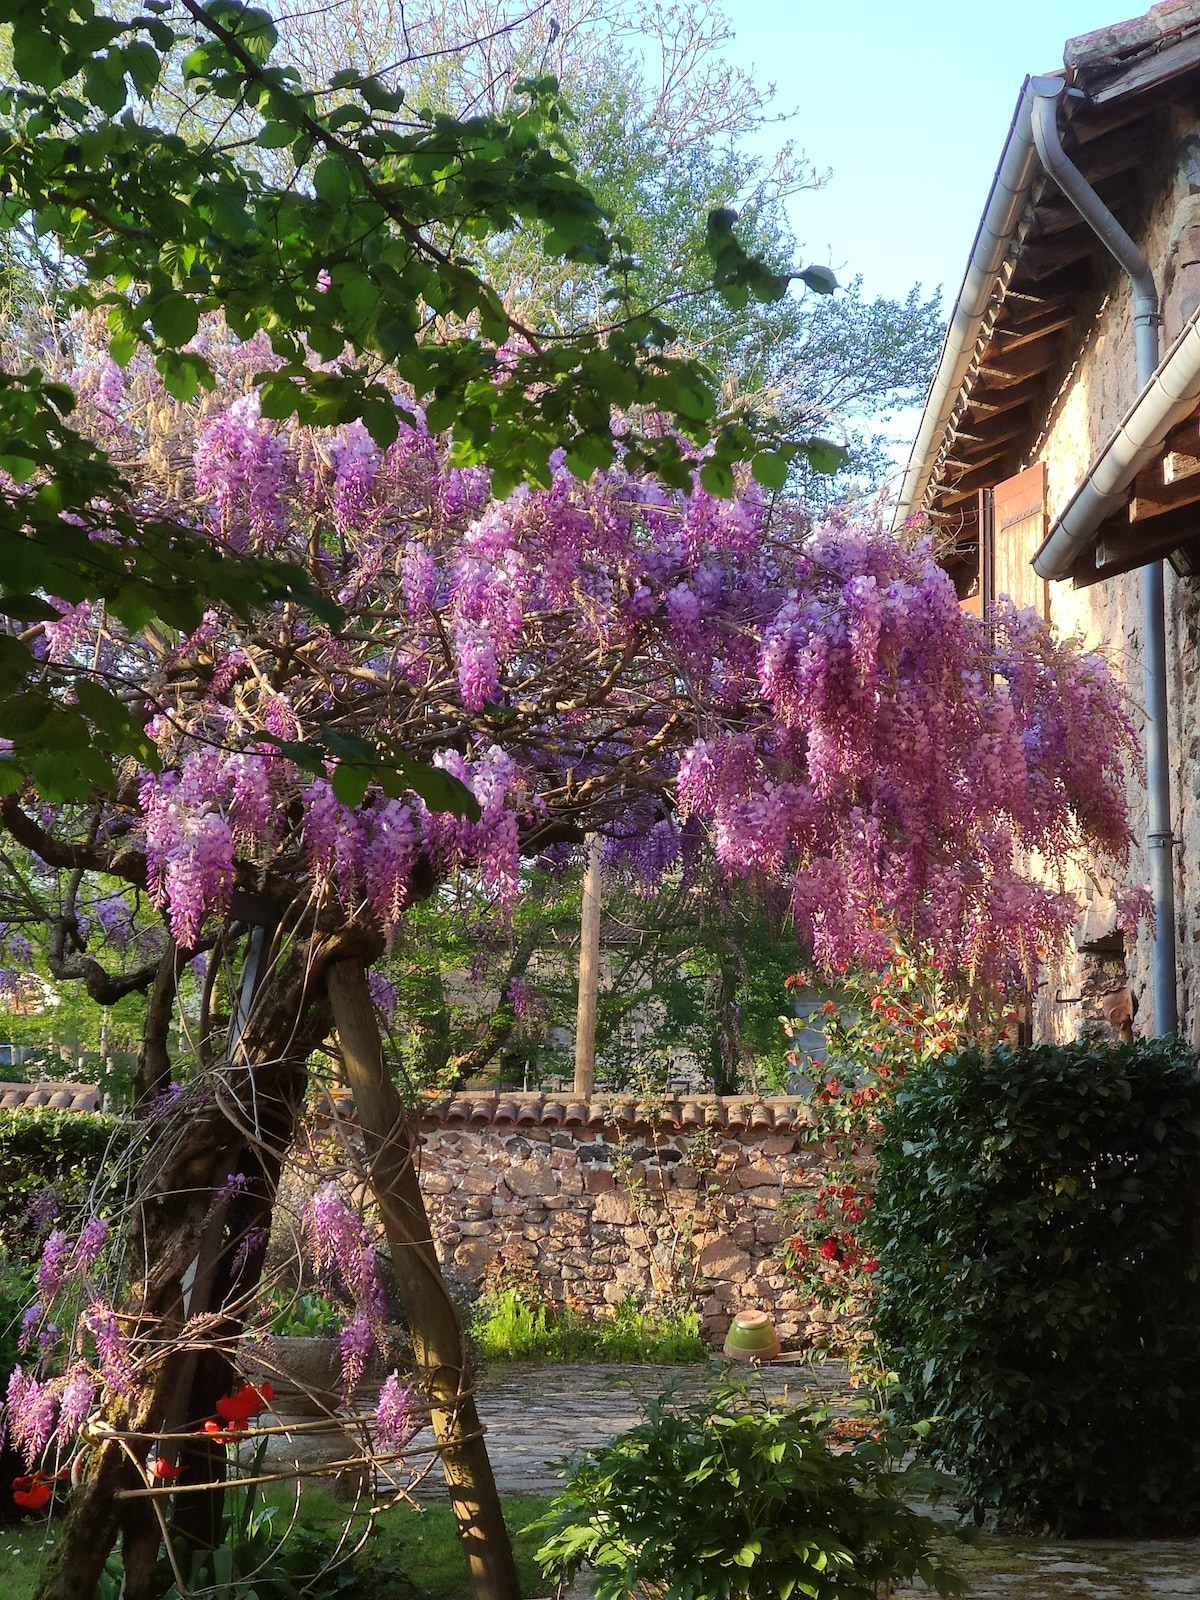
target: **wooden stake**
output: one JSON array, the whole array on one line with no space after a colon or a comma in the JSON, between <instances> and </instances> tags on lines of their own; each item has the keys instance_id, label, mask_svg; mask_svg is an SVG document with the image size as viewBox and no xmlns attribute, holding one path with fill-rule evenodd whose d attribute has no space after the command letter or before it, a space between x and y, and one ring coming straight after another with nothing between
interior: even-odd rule
<instances>
[{"instance_id":1,"label":"wooden stake","mask_svg":"<svg viewBox=\"0 0 1200 1600\"><path fill-rule=\"evenodd\" d=\"M442 1464L464 1550L473 1600L520 1600L520 1587L511 1546L467 1373L459 1315L440 1271L415 1165L418 1131L415 1118L404 1109L384 1063L380 1035L364 967L357 959L331 965L326 982L345 1067L370 1163L370 1182L381 1211L418 1366L428 1396L433 1430L442 1452Z\"/></svg>"},{"instance_id":2,"label":"wooden stake","mask_svg":"<svg viewBox=\"0 0 1200 1600\"><path fill-rule=\"evenodd\" d=\"M588 856L583 878L574 1090L575 1094L585 1098L590 1097L594 1089L596 1026L599 973L601 896L601 837L593 833L588 840Z\"/></svg>"}]
</instances>

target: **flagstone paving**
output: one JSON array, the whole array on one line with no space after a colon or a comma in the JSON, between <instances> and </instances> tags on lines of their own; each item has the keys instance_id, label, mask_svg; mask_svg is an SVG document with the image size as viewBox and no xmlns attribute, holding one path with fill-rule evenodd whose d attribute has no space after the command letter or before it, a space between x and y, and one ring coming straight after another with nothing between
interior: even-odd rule
<instances>
[{"instance_id":1,"label":"flagstone paving","mask_svg":"<svg viewBox=\"0 0 1200 1600\"><path fill-rule=\"evenodd\" d=\"M554 1464L639 1422L648 1401L673 1382L684 1397L699 1396L720 1377L715 1367L557 1366L515 1364L494 1370L480 1385L478 1404L501 1494L553 1494L560 1484ZM1200 1595L1200 1539L1169 1541L1062 1541L984 1537L977 1544L956 1548L956 1559L968 1576L975 1600L1196 1600ZM846 1396L845 1372L841 1368L783 1364L762 1368L762 1381L771 1397L812 1393L834 1404Z\"/></svg>"}]
</instances>

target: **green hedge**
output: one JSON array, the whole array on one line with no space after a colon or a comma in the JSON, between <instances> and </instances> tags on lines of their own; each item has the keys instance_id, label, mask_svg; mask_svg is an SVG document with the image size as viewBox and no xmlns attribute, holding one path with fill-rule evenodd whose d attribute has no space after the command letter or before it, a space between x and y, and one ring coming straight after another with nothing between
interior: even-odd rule
<instances>
[{"instance_id":1,"label":"green hedge","mask_svg":"<svg viewBox=\"0 0 1200 1600\"><path fill-rule=\"evenodd\" d=\"M20 1256L40 1244L23 1225L31 1201L46 1188L55 1188L65 1212L82 1203L107 1162L125 1151L126 1136L117 1119L107 1114L39 1107L0 1111L0 1229L7 1249Z\"/></svg>"},{"instance_id":2,"label":"green hedge","mask_svg":"<svg viewBox=\"0 0 1200 1600\"><path fill-rule=\"evenodd\" d=\"M966 1504L1005 1525L1082 1534L1183 1532L1200 1524L1200 1077L1176 1041L1152 1041L1107 1050L1044 1046L1021 1051L965 1052L911 1076L886 1122L872 1224L880 1266L878 1330L885 1355L899 1376L897 1409L905 1420L934 1418L934 1454L960 1477Z\"/></svg>"}]
</instances>

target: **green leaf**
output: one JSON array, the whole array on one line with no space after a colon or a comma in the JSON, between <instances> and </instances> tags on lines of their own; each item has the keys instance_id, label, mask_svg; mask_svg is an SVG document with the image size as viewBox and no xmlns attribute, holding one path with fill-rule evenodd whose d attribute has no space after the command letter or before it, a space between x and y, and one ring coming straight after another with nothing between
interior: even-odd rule
<instances>
[{"instance_id":1,"label":"green leaf","mask_svg":"<svg viewBox=\"0 0 1200 1600\"><path fill-rule=\"evenodd\" d=\"M61 85L66 75L62 48L59 40L33 23L37 13L32 7L30 13L13 19L12 43L13 65L18 77L52 91Z\"/></svg>"},{"instance_id":2,"label":"green leaf","mask_svg":"<svg viewBox=\"0 0 1200 1600\"><path fill-rule=\"evenodd\" d=\"M718 498L730 498L734 495L735 483L731 468L723 462L711 460L705 462L700 469L700 478L703 488L709 493Z\"/></svg>"},{"instance_id":3,"label":"green leaf","mask_svg":"<svg viewBox=\"0 0 1200 1600\"><path fill-rule=\"evenodd\" d=\"M797 276L810 288L820 295L831 295L839 286L835 275L829 267L814 264L800 272Z\"/></svg>"},{"instance_id":4,"label":"green leaf","mask_svg":"<svg viewBox=\"0 0 1200 1600\"><path fill-rule=\"evenodd\" d=\"M849 459L849 453L846 449L827 440L815 438L804 441L799 447L800 452L806 456L813 470L822 474L832 474L842 469Z\"/></svg>"},{"instance_id":5,"label":"green leaf","mask_svg":"<svg viewBox=\"0 0 1200 1600\"><path fill-rule=\"evenodd\" d=\"M319 162L313 173L313 184L318 197L329 204L340 207L348 201L351 191L350 177L344 160L335 156L328 156Z\"/></svg>"},{"instance_id":6,"label":"green leaf","mask_svg":"<svg viewBox=\"0 0 1200 1600\"><path fill-rule=\"evenodd\" d=\"M786 457L778 452L759 452L751 460L751 472L756 481L768 489L777 492L785 487L788 475L788 462Z\"/></svg>"},{"instance_id":7,"label":"green leaf","mask_svg":"<svg viewBox=\"0 0 1200 1600\"><path fill-rule=\"evenodd\" d=\"M199 325L199 308L195 301L181 294L171 294L153 302L148 316L156 334L167 345L178 347L187 343L196 336Z\"/></svg>"},{"instance_id":8,"label":"green leaf","mask_svg":"<svg viewBox=\"0 0 1200 1600\"><path fill-rule=\"evenodd\" d=\"M258 147L271 150L283 148L292 145L298 137L297 129L283 122L271 120L267 122L257 136L255 142Z\"/></svg>"},{"instance_id":9,"label":"green leaf","mask_svg":"<svg viewBox=\"0 0 1200 1600\"><path fill-rule=\"evenodd\" d=\"M353 809L362 803L371 780L371 772L369 767L342 762L334 769L330 781L335 795L342 804Z\"/></svg>"}]
</instances>

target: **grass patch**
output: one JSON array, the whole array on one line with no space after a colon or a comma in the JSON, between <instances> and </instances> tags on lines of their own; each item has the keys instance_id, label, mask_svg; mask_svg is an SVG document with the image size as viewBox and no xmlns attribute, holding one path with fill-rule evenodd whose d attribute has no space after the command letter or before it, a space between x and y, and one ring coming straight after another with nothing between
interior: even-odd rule
<instances>
[{"instance_id":1,"label":"grass patch","mask_svg":"<svg viewBox=\"0 0 1200 1600\"><path fill-rule=\"evenodd\" d=\"M369 1577L368 1600L464 1600L468 1593L466 1566L450 1506L436 1503L418 1511L402 1505L380 1514L378 1535L359 1559L359 1569ZM512 1496L502 1505L514 1548L522 1593L530 1597L550 1591L533 1556L543 1537L538 1533L522 1534L521 1529L547 1513L549 1500L535 1496Z\"/></svg>"},{"instance_id":2,"label":"grass patch","mask_svg":"<svg viewBox=\"0 0 1200 1600\"><path fill-rule=\"evenodd\" d=\"M419 1511L403 1504L380 1513L374 1536L355 1560L353 1571L359 1583L353 1588L338 1589L339 1600L469 1600L466 1568L450 1505L433 1504ZM0 1566L3 1600L30 1600L57 1536L57 1525L43 1520L0 1529ZM521 1529L546 1513L549 1501L535 1496L514 1496L504 1502L504 1516L513 1539L522 1593L531 1596L549 1592L533 1556L541 1540L540 1534L521 1534ZM346 1510L318 1491L304 1491L296 1526L318 1533L336 1533L343 1524ZM284 1528L291 1515L292 1497L275 1491L269 1498L280 1507L275 1527Z\"/></svg>"},{"instance_id":3,"label":"grass patch","mask_svg":"<svg viewBox=\"0 0 1200 1600\"><path fill-rule=\"evenodd\" d=\"M692 1310L675 1313L644 1307L632 1296L618 1302L611 1317L585 1317L571 1307L550 1307L523 1283L508 1282L480 1298L475 1307L469 1330L484 1361L537 1360L681 1365L706 1361L710 1355L699 1334L699 1315Z\"/></svg>"},{"instance_id":4,"label":"grass patch","mask_svg":"<svg viewBox=\"0 0 1200 1600\"><path fill-rule=\"evenodd\" d=\"M0 1528L0 1570L3 1574L3 1600L28 1600L34 1592L45 1561L49 1555L57 1536L57 1528L43 1519Z\"/></svg>"}]
</instances>

